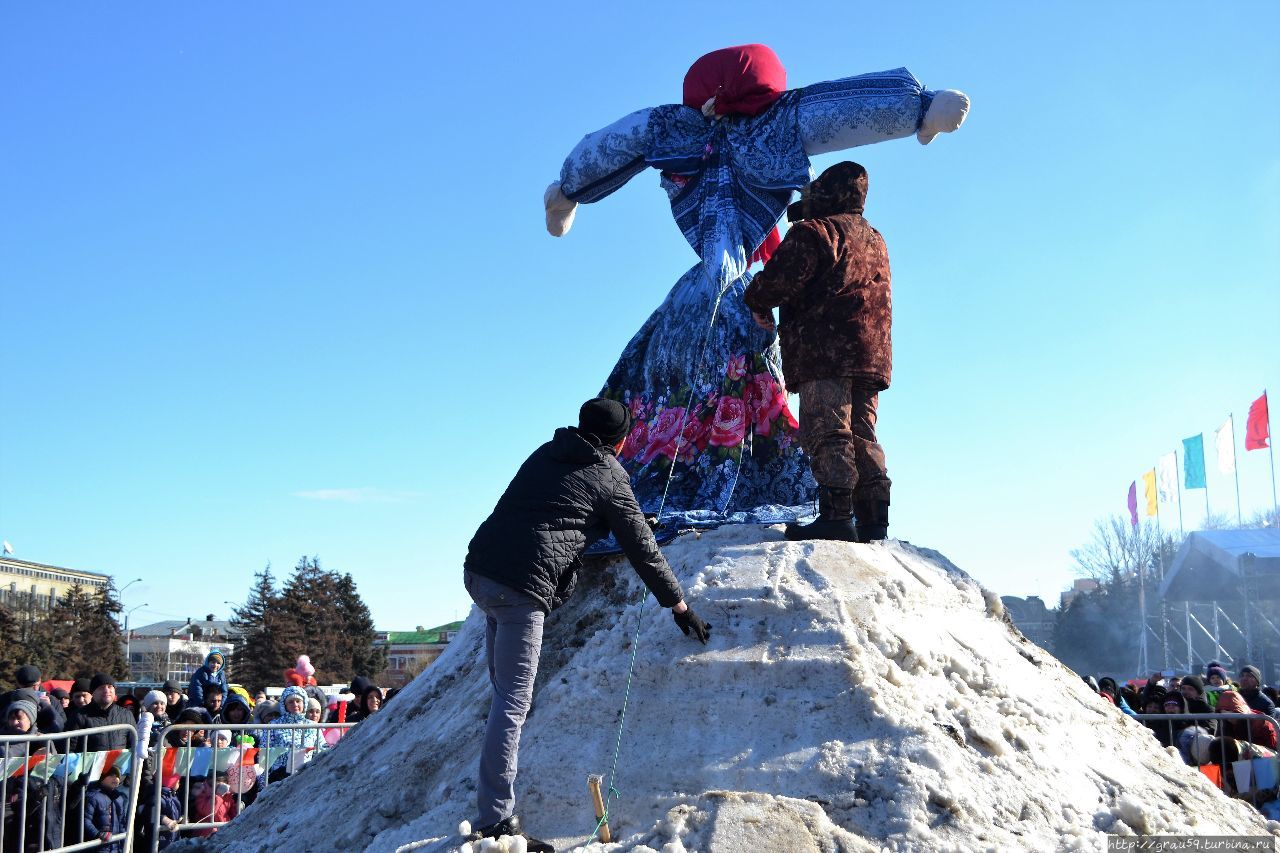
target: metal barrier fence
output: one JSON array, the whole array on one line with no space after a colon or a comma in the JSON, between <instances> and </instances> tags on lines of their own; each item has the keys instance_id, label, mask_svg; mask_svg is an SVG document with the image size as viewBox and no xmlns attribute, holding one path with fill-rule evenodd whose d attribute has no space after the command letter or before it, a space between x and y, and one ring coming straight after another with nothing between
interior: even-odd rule
<instances>
[{"instance_id":1,"label":"metal barrier fence","mask_svg":"<svg viewBox=\"0 0 1280 853\"><path fill-rule=\"evenodd\" d=\"M4 759L4 777L0 783L0 850L38 851L62 853L96 848L108 843L123 842L124 853L130 853L137 812L135 806L142 762L137 755L137 728L124 723L50 734L0 735L0 745ZM121 761L128 761L128 818L124 832L105 843L100 837L84 841L85 803L89 785L112 767L120 768ZM87 737L118 732L126 733L127 746L120 749L89 751ZM39 843L32 845L29 834L39 835ZM59 741L66 741L63 749L57 749ZM69 817L74 819L73 826L68 826Z\"/></svg>"},{"instance_id":2,"label":"metal barrier fence","mask_svg":"<svg viewBox=\"0 0 1280 853\"><path fill-rule=\"evenodd\" d=\"M330 748L356 723L259 723L234 724L214 723L170 724L160 731L143 772L148 776L151 812L148 819L151 851L155 853L160 849L162 829L174 838L184 831L194 831L201 835L210 834L230 821L272 784L300 769L317 755ZM256 740L253 746L245 744L194 746L190 743L195 733L213 731L246 732ZM272 747L269 742L259 745L256 741L288 730L317 730L316 745L309 747ZM226 814L226 819L218 820L219 805ZM193 793L192 778L198 781L200 789ZM234 803L221 799L235 793ZM166 805L176 813L166 818ZM224 784L227 791L217 790Z\"/></svg>"},{"instance_id":3,"label":"metal barrier fence","mask_svg":"<svg viewBox=\"0 0 1280 853\"><path fill-rule=\"evenodd\" d=\"M1277 742L1280 747L1280 721L1266 714L1254 713L1188 713L1162 714L1135 714L1134 719L1144 723L1153 723L1183 721L1197 723L1210 720L1229 721L1243 721L1251 724L1244 727L1245 738L1230 738L1234 740L1247 742L1249 748L1249 762L1257 759L1274 760L1273 756L1261 756L1256 753L1261 748L1280 756L1280 750L1258 746L1253 739L1253 723L1273 726L1277 734ZM1245 759L1237 759L1228 766L1223 748L1219 747L1216 755L1211 753L1208 761L1194 766L1216 766L1220 768L1216 781L1219 788L1226 794L1228 781L1232 781L1237 797L1241 796L1240 787L1228 774L1235 774L1234 766ZM1257 785L1249 784L1250 800L1257 806L1259 789ZM1227 737L1219 732L1209 735L1215 738ZM1187 757L1180 744L1174 743L1175 747ZM1275 784L1268 784L1265 789L1270 790ZM1170 725L1170 735L1172 739L1173 731Z\"/></svg>"}]
</instances>

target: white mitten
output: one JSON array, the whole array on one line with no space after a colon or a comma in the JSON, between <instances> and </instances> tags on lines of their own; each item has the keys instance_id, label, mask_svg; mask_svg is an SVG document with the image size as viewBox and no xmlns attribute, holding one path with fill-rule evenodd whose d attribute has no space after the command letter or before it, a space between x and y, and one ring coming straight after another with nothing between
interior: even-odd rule
<instances>
[{"instance_id":1,"label":"white mitten","mask_svg":"<svg viewBox=\"0 0 1280 853\"><path fill-rule=\"evenodd\" d=\"M560 189L560 183L557 181L550 184L544 194L544 204L546 215L546 229L553 237L560 237L567 233L572 225L576 211L577 203L566 198Z\"/></svg>"},{"instance_id":2,"label":"white mitten","mask_svg":"<svg viewBox=\"0 0 1280 853\"><path fill-rule=\"evenodd\" d=\"M140 759L145 760L149 756L150 750L149 739L154 718L150 711L144 711L140 714L137 724L137 736L136 750Z\"/></svg>"},{"instance_id":3,"label":"white mitten","mask_svg":"<svg viewBox=\"0 0 1280 853\"><path fill-rule=\"evenodd\" d=\"M917 138L921 145L928 145L937 134L955 131L961 126L965 119L970 106L969 98L963 93L956 90L939 90L935 94L917 133Z\"/></svg>"}]
</instances>

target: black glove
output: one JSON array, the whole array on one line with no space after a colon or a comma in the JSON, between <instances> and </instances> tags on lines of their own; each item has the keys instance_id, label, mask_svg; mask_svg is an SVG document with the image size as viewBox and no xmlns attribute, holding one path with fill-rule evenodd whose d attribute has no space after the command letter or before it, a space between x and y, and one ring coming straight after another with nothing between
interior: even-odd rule
<instances>
[{"instance_id":1,"label":"black glove","mask_svg":"<svg viewBox=\"0 0 1280 853\"><path fill-rule=\"evenodd\" d=\"M656 532L659 526L659 519L657 515L644 515L644 520L646 524L652 532Z\"/></svg>"},{"instance_id":2,"label":"black glove","mask_svg":"<svg viewBox=\"0 0 1280 853\"><path fill-rule=\"evenodd\" d=\"M687 637L691 635L705 645L708 641L712 626L700 618L688 605L683 613L678 613L673 610L673 617L676 624Z\"/></svg>"}]
</instances>

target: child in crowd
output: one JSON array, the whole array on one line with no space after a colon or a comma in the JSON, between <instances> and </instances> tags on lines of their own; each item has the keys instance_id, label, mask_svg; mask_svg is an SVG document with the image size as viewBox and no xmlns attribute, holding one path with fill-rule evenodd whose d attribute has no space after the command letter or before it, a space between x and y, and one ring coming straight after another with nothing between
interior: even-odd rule
<instances>
[{"instance_id":1,"label":"child in crowd","mask_svg":"<svg viewBox=\"0 0 1280 853\"><path fill-rule=\"evenodd\" d=\"M121 789L121 774L118 768L113 766L104 772L98 782L91 784L85 796L84 835L86 840L101 839L103 843L99 850L109 853L121 853L124 849L124 834L128 826L129 804L128 793Z\"/></svg>"}]
</instances>

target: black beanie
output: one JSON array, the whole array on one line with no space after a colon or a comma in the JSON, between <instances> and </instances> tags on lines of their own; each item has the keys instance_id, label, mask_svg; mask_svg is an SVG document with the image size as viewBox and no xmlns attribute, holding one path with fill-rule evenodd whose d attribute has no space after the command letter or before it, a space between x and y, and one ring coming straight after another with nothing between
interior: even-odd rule
<instances>
[{"instance_id":1,"label":"black beanie","mask_svg":"<svg viewBox=\"0 0 1280 853\"><path fill-rule=\"evenodd\" d=\"M72 694L81 693L91 693L92 691L89 679L81 677L74 680L70 691Z\"/></svg>"},{"instance_id":2,"label":"black beanie","mask_svg":"<svg viewBox=\"0 0 1280 853\"><path fill-rule=\"evenodd\" d=\"M1181 685L1192 685L1200 696L1204 696L1204 680L1200 677L1196 675L1188 675L1181 680Z\"/></svg>"},{"instance_id":3,"label":"black beanie","mask_svg":"<svg viewBox=\"0 0 1280 853\"><path fill-rule=\"evenodd\" d=\"M41 674L39 668L32 665L25 665L18 668L15 675L16 681L19 686L24 687L30 686L39 682Z\"/></svg>"},{"instance_id":4,"label":"black beanie","mask_svg":"<svg viewBox=\"0 0 1280 853\"><path fill-rule=\"evenodd\" d=\"M605 398L595 398L584 403L580 410L578 427L580 431L598 438L603 445L613 446L626 437L630 431L631 419L630 410L621 403Z\"/></svg>"},{"instance_id":5,"label":"black beanie","mask_svg":"<svg viewBox=\"0 0 1280 853\"><path fill-rule=\"evenodd\" d=\"M96 673L93 677L90 683L90 692L95 691L102 686L115 686L114 680L111 676L104 673Z\"/></svg>"}]
</instances>

